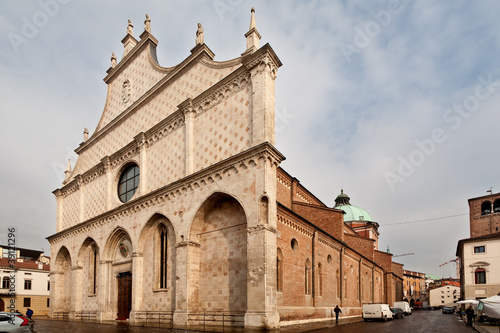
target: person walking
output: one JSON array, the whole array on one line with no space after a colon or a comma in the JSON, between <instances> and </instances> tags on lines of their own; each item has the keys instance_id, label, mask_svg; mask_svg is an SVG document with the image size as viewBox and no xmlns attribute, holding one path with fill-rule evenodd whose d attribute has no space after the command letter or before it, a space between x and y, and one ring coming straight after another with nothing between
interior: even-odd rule
<instances>
[{"instance_id":1,"label":"person walking","mask_svg":"<svg viewBox=\"0 0 500 333\"><path fill-rule=\"evenodd\" d=\"M475 313L474 312L474 308L473 310L472 305L468 305L470 306L466 309L465 313L467 317L467 325L472 326L472 321Z\"/></svg>"},{"instance_id":2,"label":"person walking","mask_svg":"<svg viewBox=\"0 0 500 333\"><path fill-rule=\"evenodd\" d=\"M33 314L33 310L32 310L29 308L28 307L26 314L26 315L30 320Z\"/></svg>"},{"instance_id":3,"label":"person walking","mask_svg":"<svg viewBox=\"0 0 500 333\"><path fill-rule=\"evenodd\" d=\"M338 322L339 314L340 313L342 313L341 309L340 309L337 304L336 307L334 309L335 314L336 318L337 323Z\"/></svg>"}]
</instances>

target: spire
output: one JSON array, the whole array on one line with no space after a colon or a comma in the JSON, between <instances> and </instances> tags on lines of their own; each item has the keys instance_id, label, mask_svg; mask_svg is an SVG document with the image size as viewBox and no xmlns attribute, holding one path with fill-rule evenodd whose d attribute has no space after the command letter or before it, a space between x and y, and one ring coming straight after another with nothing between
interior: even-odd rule
<instances>
[{"instance_id":1,"label":"spire","mask_svg":"<svg viewBox=\"0 0 500 333\"><path fill-rule=\"evenodd\" d=\"M251 19L249 29L249 31L253 29L256 29L255 12L255 10L253 6L251 9Z\"/></svg>"},{"instance_id":2,"label":"spire","mask_svg":"<svg viewBox=\"0 0 500 333\"><path fill-rule=\"evenodd\" d=\"M257 32L255 17L255 10L253 6L251 9L251 18L250 22L249 31L245 34L246 40L246 51L242 54L244 55L255 52L259 47L259 41L261 37L258 31Z\"/></svg>"}]
</instances>

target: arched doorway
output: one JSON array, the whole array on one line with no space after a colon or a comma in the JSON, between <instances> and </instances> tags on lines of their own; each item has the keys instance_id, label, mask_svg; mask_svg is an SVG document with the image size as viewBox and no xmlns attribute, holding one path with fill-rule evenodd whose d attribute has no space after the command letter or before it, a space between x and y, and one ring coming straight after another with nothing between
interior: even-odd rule
<instances>
[{"instance_id":1,"label":"arched doorway","mask_svg":"<svg viewBox=\"0 0 500 333\"><path fill-rule=\"evenodd\" d=\"M200 312L221 312L244 313L247 307L247 219L243 208L235 198L223 193L214 193L201 205L194 218L190 233L190 240L200 245L194 249L192 267L189 275L193 286L197 290L190 299L189 308L196 309Z\"/></svg>"},{"instance_id":2,"label":"arched doorway","mask_svg":"<svg viewBox=\"0 0 500 333\"><path fill-rule=\"evenodd\" d=\"M112 273L108 276L109 282L109 289L107 291L111 306L111 312L109 317L119 320L129 319L132 308L132 259L133 247L129 234L122 228L116 228L109 237L105 247L104 256L107 266L107 271Z\"/></svg>"}]
</instances>

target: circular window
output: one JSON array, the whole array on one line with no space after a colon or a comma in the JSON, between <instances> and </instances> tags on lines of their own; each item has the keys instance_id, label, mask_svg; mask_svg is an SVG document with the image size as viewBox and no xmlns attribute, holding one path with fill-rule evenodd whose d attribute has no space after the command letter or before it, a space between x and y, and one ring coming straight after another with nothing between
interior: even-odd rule
<instances>
[{"instance_id":1,"label":"circular window","mask_svg":"<svg viewBox=\"0 0 500 333\"><path fill-rule=\"evenodd\" d=\"M296 238L292 239L291 244L291 248L295 251L299 250L298 249L298 243L296 239L294 239Z\"/></svg>"},{"instance_id":2,"label":"circular window","mask_svg":"<svg viewBox=\"0 0 500 333\"><path fill-rule=\"evenodd\" d=\"M133 196L138 188L140 175L138 166L134 164L126 168L121 175L118 185L118 194L120 201L124 203L129 201Z\"/></svg>"}]
</instances>

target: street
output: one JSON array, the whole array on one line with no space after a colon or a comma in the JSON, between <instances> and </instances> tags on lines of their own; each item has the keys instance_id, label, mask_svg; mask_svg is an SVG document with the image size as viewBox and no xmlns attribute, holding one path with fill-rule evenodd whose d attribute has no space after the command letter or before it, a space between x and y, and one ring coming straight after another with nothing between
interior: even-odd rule
<instances>
[{"instance_id":1,"label":"street","mask_svg":"<svg viewBox=\"0 0 500 333\"><path fill-rule=\"evenodd\" d=\"M388 333L399 333L403 332L420 333L445 333L449 332L458 333L471 333L475 331L472 327L468 327L457 315L442 314L441 311L432 311L421 310L414 311L412 315L386 322L359 322L347 325L342 325L330 328L314 330L315 333L355 333L359 332L368 333L377 333L381 332Z\"/></svg>"},{"instance_id":2,"label":"street","mask_svg":"<svg viewBox=\"0 0 500 333\"><path fill-rule=\"evenodd\" d=\"M422 310L416 311L411 315L404 318L385 322L360 322L332 327L313 330L309 331L316 333L356 333L360 332L373 333L385 332L390 333L410 332L420 333L445 333L449 332L458 333L470 333L475 332L473 328L467 326L458 316L454 315L442 314L441 311L427 311ZM185 332L185 330L177 330L165 328L146 327L130 326L126 324L117 323L113 324L108 324L89 322L65 321L56 320L38 319L35 325L37 333L52 333L56 332L61 333L114 333L163 332ZM301 331L293 329L289 331ZM226 327L225 331L229 331ZM305 327L303 331L307 330Z\"/></svg>"}]
</instances>

